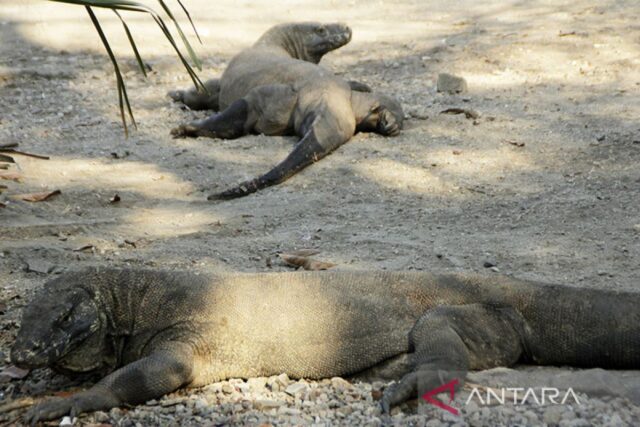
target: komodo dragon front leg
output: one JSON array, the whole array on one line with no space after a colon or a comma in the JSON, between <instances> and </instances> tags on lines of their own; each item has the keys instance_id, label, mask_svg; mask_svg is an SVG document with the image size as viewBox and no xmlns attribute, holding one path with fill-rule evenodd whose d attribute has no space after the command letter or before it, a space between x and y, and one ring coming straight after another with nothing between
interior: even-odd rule
<instances>
[{"instance_id":1,"label":"komodo dragon front leg","mask_svg":"<svg viewBox=\"0 0 640 427\"><path fill-rule=\"evenodd\" d=\"M34 425L40 420L48 420L58 418L68 414L72 417L81 413L108 409L126 404L139 404L164 395L190 383L193 378L193 352L189 346L184 343L163 343L163 348L155 351L145 357L127 365L111 373L89 389L65 398L56 398L44 401L33 408L26 414L25 421Z\"/></svg>"},{"instance_id":2,"label":"komodo dragon front leg","mask_svg":"<svg viewBox=\"0 0 640 427\"><path fill-rule=\"evenodd\" d=\"M462 385L468 370L479 370L502 366L511 366L526 354L525 337L526 325L521 315L512 308L500 308L477 304L458 306L440 306L426 312L416 323L409 335L412 371L407 374L397 383L385 390L381 403L384 412L388 412L390 408L407 400L416 398L441 385L457 380L456 388Z\"/></svg>"},{"instance_id":3,"label":"komodo dragon front leg","mask_svg":"<svg viewBox=\"0 0 640 427\"><path fill-rule=\"evenodd\" d=\"M168 96L174 101L183 103L192 110L208 110L219 111L219 96L221 87L219 78L215 78L206 81L203 85L206 90L196 87L194 87L188 90L173 90L168 92Z\"/></svg>"}]
</instances>

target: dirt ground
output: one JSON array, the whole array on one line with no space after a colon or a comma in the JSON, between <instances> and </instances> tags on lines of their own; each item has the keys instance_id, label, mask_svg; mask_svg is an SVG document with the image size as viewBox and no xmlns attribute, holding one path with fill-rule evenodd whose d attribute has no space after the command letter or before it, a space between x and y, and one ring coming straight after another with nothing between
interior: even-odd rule
<instances>
[{"instance_id":1,"label":"dirt ground","mask_svg":"<svg viewBox=\"0 0 640 427\"><path fill-rule=\"evenodd\" d=\"M640 8L636 1L360 1L187 1L204 43L196 48L204 63L203 79L219 75L232 55L275 23L299 20L344 21L353 28L353 42L323 59L322 65L347 78L362 81L401 100L409 119L401 136L392 138L363 134L283 184L242 199L215 203L205 201L207 195L264 172L290 151L296 138L251 136L232 141L204 139L172 140L168 131L177 124L204 115L174 106L165 95L169 89L191 86L188 77L151 20L142 15L127 15L144 58L153 70L146 80L139 74L122 28L113 13L98 13L123 67L138 126L126 139L118 115L116 85L111 65L83 8L49 2L1 0L0 5L0 143L19 142L19 149L52 157L46 160L15 156L22 183L4 182L9 188L5 195L60 189L62 194L42 203L11 201L0 213L0 342L4 363L19 321L19 311L33 291L56 272L90 265L143 266L220 271L286 270L274 254L307 247L322 250L318 258L338 264L339 269L367 269L495 272L483 266L488 261L507 275L584 287L637 290L640 269ZM466 78L469 92L455 96L436 93L435 82L441 71ZM439 112L452 107L470 108L481 114L477 120ZM116 193L122 201L109 203Z\"/></svg>"}]
</instances>

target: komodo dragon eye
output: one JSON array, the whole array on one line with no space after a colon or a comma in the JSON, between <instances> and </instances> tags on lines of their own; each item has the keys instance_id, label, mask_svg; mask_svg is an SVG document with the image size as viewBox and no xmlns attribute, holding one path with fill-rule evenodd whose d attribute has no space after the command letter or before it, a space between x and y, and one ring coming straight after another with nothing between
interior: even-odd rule
<instances>
[{"instance_id":1,"label":"komodo dragon eye","mask_svg":"<svg viewBox=\"0 0 640 427\"><path fill-rule=\"evenodd\" d=\"M68 326L70 322L71 322L73 309L70 310L65 312L60 315L56 321L56 325L63 327Z\"/></svg>"},{"instance_id":2,"label":"komodo dragon eye","mask_svg":"<svg viewBox=\"0 0 640 427\"><path fill-rule=\"evenodd\" d=\"M327 34L327 31L325 27L318 27L315 31L317 35L323 36Z\"/></svg>"}]
</instances>

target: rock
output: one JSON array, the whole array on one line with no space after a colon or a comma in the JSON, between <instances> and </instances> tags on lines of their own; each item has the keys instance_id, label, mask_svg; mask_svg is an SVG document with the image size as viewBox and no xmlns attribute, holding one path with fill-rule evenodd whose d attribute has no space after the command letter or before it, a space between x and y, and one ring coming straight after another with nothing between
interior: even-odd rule
<instances>
[{"instance_id":1,"label":"rock","mask_svg":"<svg viewBox=\"0 0 640 427\"><path fill-rule=\"evenodd\" d=\"M285 387L291 382L287 374L285 373L278 375L276 380L281 386Z\"/></svg>"},{"instance_id":2,"label":"rock","mask_svg":"<svg viewBox=\"0 0 640 427\"><path fill-rule=\"evenodd\" d=\"M260 392L264 390L266 386L267 382L267 379L263 377L259 377L257 378L250 378L247 380L247 384L252 392Z\"/></svg>"},{"instance_id":3,"label":"rock","mask_svg":"<svg viewBox=\"0 0 640 427\"><path fill-rule=\"evenodd\" d=\"M557 425L560 421L564 412L564 408L560 406L551 406L546 409L543 415L543 423L550 425Z\"/></svg>"},{"instance_id":4,"label":"rock","mask_svg":"<svg viewBox=\"0 0 640 427\"><path fill-rule=\"evenodd\" d=\"M30 272L34 272L42 274L47 274L51 273L56 269L56 265L43 260L37 259L32 259L27 261L26 271Z\"/></svg>"},{"instance_id":5,"label":"rock","mask_svg":"<svg viewBox=\"0 0 640 427\"><path fill-rule=\"evenodd\" d=\"M523 413L523 416L528 420L527 424L530 425L535 425L539 424L539 418L537 414L533 411L532 410L528 410Z\"/></svg>"},{"instance_id":6,"label":"rock","mask_svg":"<svg viewBox=\"0 0 640 427\"><path fill-rule=\"evenodd\" d=\"M285 392L293 396L306 390L308 387L307 385L303 383L298 382L290 385L285 389Z\"/></svg>"},{"instance_id":7,"label":"rock","mask_svg":"<svg viewBox=\"0 0 640 427\"><path fill-rule=\"evenodd\" d=\"M284 402L266 399L259 399L254 402L253 403L253 407L256 409L261 410L265 410L276 409L284 405Z\"/></svg>"},{"instance_id":8,"label":"rock","mask_svg":"<svg viewBox=\"0 0 640 427\"><path fill-rule=\"evenodd\" d=\"M470 400L465 406L465 410L467 414L471 414L479 410L477 403L472 400Z\"/></svg>"},{"instance_id":9,"label":"rock","mask_svg":"<svg viewBox=\"0 0 640 427\"><path fill-rule=\"evenodd\" d=\"M489 260L485 261L483 264L484 269L485 268L491 268L496 266L497 265L495 261Z\"/></svg>"},{"instance_id":10,"label":"rock","mask_svg":"<svg viewBox=\"0 0 640 427\"><path fill-rule=\"evenodd\" d=\"M230 394L234 392L235 390L235 389L232 385L228 383L224 383L222 386L222 392L226 394Z\"/></svg>"},{"instance_id":11,"label":"rock","mask_svg":"<svg viewBox=\"0 0 640 427\"><path fill-rule=\"evenodd\" d=\"M352 384L340 377L332 377L331 380L332 387L339 391L343 391L352 387Z\"/></svg>"},{"instance_id":12,"label":"rock","mask_svg":"<svg viewBox=\"0 0 640 427\"><path fill-rule=\"evenodd\" d=\"M72 420L72 418L68 416L64 416L61 421L60 420L59 426L71 426L75 424L76 419L75 416Z\"/></svg>"},{"instance_id":13,"label":"rock","mask_svg":"<svg viewBox=\"0 0 640 427\"><path fill-rule=\"evenodd\" d=\"M467 91L467 84L465 79L451 74L445 73L439 73L437 81L437 91L451 94L462 93Z\"/></svg>"}]
</instances>

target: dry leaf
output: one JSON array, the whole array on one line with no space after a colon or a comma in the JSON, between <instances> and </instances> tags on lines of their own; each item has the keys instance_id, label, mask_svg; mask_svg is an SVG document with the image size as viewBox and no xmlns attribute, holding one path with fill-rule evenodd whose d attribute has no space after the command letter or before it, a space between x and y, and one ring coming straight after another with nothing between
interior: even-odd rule
<instances>
[{"instance_id":1,"label":"dry leaf","mask_svg":"<svg viewBox=\"0 0 640 427\"><path fill-rule=\"evenodd\" d=\"M525 146L525 144L524 142L520 142L512 140L506 140L502 141L504 142L517 147L521 147L520 148Z\"/></svg>"},{"instance_id":2,"label":"dry leaf","mask_svg":"<svg viewBox=\"0 0 640 427\"><path fill-rule=\"evenodd\" d=\"M86 244L77 248L73 249L74 252L79 252L92 249L94 248L94 245L90 244Z\"/></svg>"},{"instance_id":3,"label":"dry leaf","mask_svg":"<svg viewBox=\"0 0 640 427\"><path fill-rule=\"evenodd\" d=\"M476 119L480 117L479 113L472 109L462 108L449 108L439 112L441 113L439 114L464 114L467 119Z\"/></svg>"},{"instance_id":4,"label":"dry leaf","mask_svg":"<svg viewBox=\"0 0 640 427\"><path fill-rule=\"evenodd\" d=\"M37 202L44 201L54 196L61 194L61 190L56 190L49 192L44 192L24 194L12 196L13 199L22 200L32 202Z\"/></svg>"},{"instance_id":5,"label":"dry leaf","mask_svg":"<svg viewBox=\"0 0 640 427\"><path fill-rule=\"evenodd\" d=\"M0 179L9 180L19 182L22 176L18 173L14 172L1 172L0 175Z\"/></svg>"},{"instance_id":6,"label":"dry leaf","mask_svg":"<svg viewBox=\"0 0 640 427\"><path fill-rule=\"evenodd\" d=\"M0 373L0 383L9 381L15 379L21 379L25 377L29 374L29 370L19 368L13 365L9 365L3 369Z\"/></svg>"},{"instance_id":7,"label":"dry leaf","mask_svg":"<svg viewBox=\"0 0 640 427\"><path fill-rule=\"evenodd\" d=\"M336 264L320 261L305 257L288 254L283 253L279 255L282 260L287 264L291 266L297 267L301 267L306 270L313 271L322 270L326 270L335 266Z\"/></svg>"}]
</instances>

